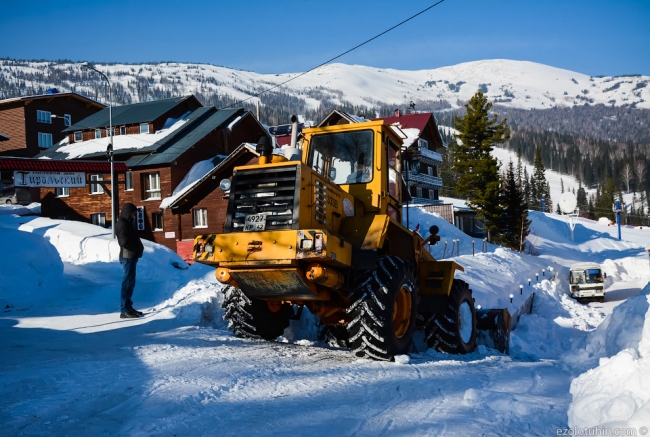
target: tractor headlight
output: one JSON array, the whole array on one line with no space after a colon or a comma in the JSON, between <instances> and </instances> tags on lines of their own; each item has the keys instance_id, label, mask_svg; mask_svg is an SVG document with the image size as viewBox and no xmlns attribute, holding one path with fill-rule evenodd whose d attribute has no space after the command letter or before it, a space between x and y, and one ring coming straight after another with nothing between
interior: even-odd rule
<instances>
[{"instance_id":1,"label":"tractor headlight","mask_svg":"<svg viewBox=\"0 0 650 437\"><path fill-rule=\"evenodd\" d=\"M309 251L312 249L313 245L313 241L310 239L302 239L300 243L300 249L304 251Z\"/></svg>"}]
</instances>

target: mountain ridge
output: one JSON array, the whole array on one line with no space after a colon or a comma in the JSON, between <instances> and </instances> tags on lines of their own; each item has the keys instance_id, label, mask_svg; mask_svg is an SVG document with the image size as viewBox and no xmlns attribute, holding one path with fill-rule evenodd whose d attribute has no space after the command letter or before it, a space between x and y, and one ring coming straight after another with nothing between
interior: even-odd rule
<instances>
[{"instance_id":1,"label":"mountain ridge","mask_svg":"<svg viewBox=\"0 0 650 437\"><path fill-rule=\"evenodd\" d=\"M350 103L361 107L372 108L381 104L400 105L421 101L446 101L449 109L457 109L479 89L495 104L521 109L541 109L602 104L612 106L650 109L650 76L635 75L595 77L534 62L497 59L468 62L429 70L402 70L336 63L328 64L308 73L263 74L207 64L182 63L94 64L110 77L115 91L129 94L131 103L154 98L156 93L173 95L205 93L215 93L235 100L258 99L256 95L268 88L277 87L284 93L303 99L308 108L314 109L326 99L334 104ZM10 90L23 90L56 87L87 94L96 94L98 99L103 100L93 78L95 73L81 70L80 64L64 61L27 61L0 59L0 98L17 97Z\"/></svg>"}]
</instances>

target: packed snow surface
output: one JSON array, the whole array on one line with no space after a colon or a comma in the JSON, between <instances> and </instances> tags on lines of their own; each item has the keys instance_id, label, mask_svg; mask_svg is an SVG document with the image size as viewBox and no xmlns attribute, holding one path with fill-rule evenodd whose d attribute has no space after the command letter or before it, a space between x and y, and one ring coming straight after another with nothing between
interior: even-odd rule
<instances>
[{"instance_id":1,"label":"packed snow surface","mask_svg":"<svg viewBox=\"0 0 650 437\"><path fill-rule=\"evenodd\" d=\"M0 237L6 246L0 293L0 334L0 418L3 435L165 435L355 435L366 436L389 435L552 435L571 426L645 427L650 423L648 374L650 346L650 316L648 312L648 229L624 228L622 242L616 239L613 227L590 221L577 222L573 243L565 217L531 212L533 234L529 243L536 256L518 253L474 240L436 215L410 209L409 227L420 224L424 237L432 224L439 226L442 241L430 249L437 258L452 258L466 269L456 275L470 284L478 306L517 309L527 295L535 293L532 315L522 315L512 336L509 356L480 345L475 352L459 357L429 350L396 357L395 362L378 362L355 358L349 351L318 341L316 319L306 311L274 342L239 339L227 330L221 307L223 296L212 268L197 263L188 267L174 252L145 240L145 254L138 264L134 303L147 314L138 320L119 319L120 266L117 259L118 246L106 229L89 224L38 217L38 204L27 207L0 207ZM607 273L606 303L579 303L569 297L565 276L574 261L599 262Z\"/></svg>"}]
</instances>

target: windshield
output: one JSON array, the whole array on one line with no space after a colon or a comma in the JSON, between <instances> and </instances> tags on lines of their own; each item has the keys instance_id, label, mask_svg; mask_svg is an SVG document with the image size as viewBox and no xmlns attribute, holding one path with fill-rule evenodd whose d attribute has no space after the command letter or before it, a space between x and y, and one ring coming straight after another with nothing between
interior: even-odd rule
<instances>
[{"instance_id":1,"label":"windshield","mask_svg":"<svg viewBox=\"0 0 650 437\"><path fill-rule=\"evenodd\" d=\"M346 132L318 135L313 137L311 141L310 154L308 165L315 171L337 184L365 183L371 181L373 177L372 171L373 153L373 131L367 129L366 131Z\"/></svg>"},{"instance_id":2,"label":"windshield","mask_svg":"<svg viewBox=\"0 0 650 437\"><path fill-rule=\"evenodd\" d=\"M596 283L602 283L603 281L601 271L598 269L589 269L583 270L571 271L571 283L575 284Z\"/></svg>"}]
</instances>

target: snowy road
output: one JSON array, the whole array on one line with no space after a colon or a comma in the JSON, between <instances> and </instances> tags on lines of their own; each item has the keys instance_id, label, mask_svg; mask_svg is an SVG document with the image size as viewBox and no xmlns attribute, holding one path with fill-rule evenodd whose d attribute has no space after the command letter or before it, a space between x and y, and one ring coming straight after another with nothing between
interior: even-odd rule
<instances>
[{"instance_id":1,"label":"snowy road","mask_svg":"<svg viewBox=\"0 0 650 437\"><path fill-rule=\"evenodd\" d=\"M38 218L0 217L0 235L14 250L15 262L0 282L0 419L2 436L96 435L141 436L282 436L293 435L330 436L469 436L556 435L557 430L568 426L572 406L577 420L598 425L620 417L620 402L633 398L629 415L642 424L650 403L645 397L650 371L643 373L648 360L637 359L631 381L617 388L616 374L597 368L599 358L615 355L624 347L638 348L644 325L650 339L650 321L644 323L649 302L635 297L648 281L648 261L641 245L614 241L598 232L580 228L580 243L569 244L562 225L555 224L556 219L535 215L541 257L530 257L495 248L474 257L461 254L456 260L467 267L463 275L481 299L499 303L534 271L551 263L557 268L554 281L543 278L529 286L536 292L533 313L522 317L512 334L510 356L480 346L472 355L456 356L429 352L396 357L396 362L376 362L353 357L348 350L332 348L317 341L313 321L305 311L302 321L293 323L278 343L238 339L226 328L220 303L223 298L211 268L197 264L183 271L170 266L179 258L165 248L145 241L145 255L138 265L138 280L134 300L137 308L148 310L145 319L121 320L118 313L120 270L111 236L91 225ZM567 265L582 257L600 262L608 273L607 302L583 305L568 297L564 277ZM608 393L607 404L593 414L579 405L591 405L601 392ZM602 333L595 329L612 313L628 304ZM599 386L590 368L599 372L616 392ZM471 246L471 239L462 240L461 250Z\"/></svg>"},{"instance_id":2,"label":"snowy road","mask_svg":"<svg viewBox=\"0 0 650 437\"><path fill-rule=\"evenodd\" d=\"M356 359L347 351L311 345L260 342L237 339L226 331L194 327L171 327L174 321L150 319L149 323L123 329L84 334L42 329L14 329L12 337L4 335L11 327L4 318L1 329L6 342L2 346L3 364L1 370L3 405L1 414L5 435L298 435L307 431L313 435L546 435L565 425L571 378L552 361L522 361L484 349L464 358L432 353L412 357L408 363L383 363Z\"/></svg>"}]
</instances>

